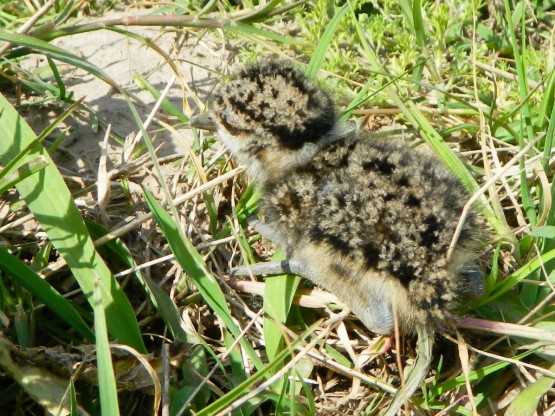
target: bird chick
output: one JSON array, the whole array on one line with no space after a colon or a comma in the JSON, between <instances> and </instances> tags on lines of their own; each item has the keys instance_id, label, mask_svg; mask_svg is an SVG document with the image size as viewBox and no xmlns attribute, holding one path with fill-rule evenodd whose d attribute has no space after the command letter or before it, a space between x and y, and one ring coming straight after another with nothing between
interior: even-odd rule
<instances>
[{"instance_id":1,"label":"bird chick","mask_svg":"<svg viewBox=\"0 0 555 416\"><path fill-rule=\"evenodd\" d=\"M458 179L433 156L409 147L401 140L374 139L355 132L346 132L339 123L332 99L300 71L282 62L269 62L247 68L220 88L210 113L193 118L190 125L216 130L220 138L239 162L245 165L249 176L262 191L261 220L251 221L256 230L279 245L286 254L287 261L262 263L236 270L236 274L245 274L247 270L257 274L290 272L307 278L338 296L371 331L389 335L396 326L405 333L416 333L419 325L437 329L446 327L458 304L466 295L480 291L481 273L475 264L476 252L480 245L483 225L478 214L472 210L468 215L453 255L447 259L448 249L468 195Z\"/></svg>"}]
</instances>

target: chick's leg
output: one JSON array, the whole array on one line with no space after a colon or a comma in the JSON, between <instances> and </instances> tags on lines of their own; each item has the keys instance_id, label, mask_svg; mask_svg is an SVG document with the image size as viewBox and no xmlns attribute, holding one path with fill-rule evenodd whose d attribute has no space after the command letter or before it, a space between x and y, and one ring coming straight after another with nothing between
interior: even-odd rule
<instances>
[{"instance_id":1,"label":"chick's leg","mask_svg":"<svg viewBox=\"0 0 555 416\"><path fill-rule=\"evenodd\" d=\"M251 216L247 218L247 223L257 232L262 236L270 240L276 244L281 248L286 249L288 245L288 238L284 233L272 226L264 223L256 216Z\"/></svg>"},{"instance_id":2,"label":"chick's leg","mask_svg":"<svg viewBox=\"0 0 555 416\"><path fill-rule=\"evenodd\" d=\"M258 263L252 265L235 267L230 270L230 274L234 276L265 275L290 274L294 274L302 276L303 269L299 263L293 260L282 260L280 261L273 261Z\"/></svg>"}]
</instances>

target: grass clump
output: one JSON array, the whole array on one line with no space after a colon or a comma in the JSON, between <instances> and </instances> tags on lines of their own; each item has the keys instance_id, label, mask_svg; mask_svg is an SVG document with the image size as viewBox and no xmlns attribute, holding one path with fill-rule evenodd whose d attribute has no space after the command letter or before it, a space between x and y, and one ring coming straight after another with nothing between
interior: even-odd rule
<instances>
[{"instance_id":1,"label":"grass clump","mask_svg":"<svg viewBox=\"0 0 555 416\"><path fill-rule=\"evenodd\" d=\"M167 4L146 8L114 2L109 10L99 3L63 2L42 10L32 2L2 5L0 37L2 52L0 124L0 323L1 408L7 411L83 411L93 414L152 414L162 408L170 414L380 414L401 382L396 354L404 365L413 347L409 339L398 352L387 337L375 337L353 320L322 313L313 306L333 305L334 299L293 277L276 277L266 282L229 281L227 273L231 265L249 263L274 255L272 246L249 231L244 219L257 210L257 197L214 138L184 129L190 115L204 104L213 87L212 79L226 75L230 66L270 57L296 60L338 97L348 117L376 135L400 135L426 142L470 189L494 234L484 253L482 268L487 274L483 296L467 307L468 315L458 323L465 339L442 335L429 379L407 405L413 413L494 414L547 414L553 410L553 285L555 254L553 147L555 85L552 5L505 1L495 6L467 0L458 3L341 1L255 4L219 2ZM91 33L98 37L108 29L114 38L123 38L160 58L158 67L128 83L90 56L82 57L70 45ZM112 87L118 110L107 111L87 99L75 98L74 71L79 79L94 78ZM72 157L68 137L95 133L106 146L92 165ZM164 90L166 83L150 79L157 72L166 69L177 77L178 96ZM181 134L187 136L184 151L158 146ZM209 71L189 77L190 70L209 66ZM36 374L49 391L28 381ZM41 58L35 67L28 65L33 56ZM153 122L142 124L151 111Z\"/></svg>"}]
</instances>

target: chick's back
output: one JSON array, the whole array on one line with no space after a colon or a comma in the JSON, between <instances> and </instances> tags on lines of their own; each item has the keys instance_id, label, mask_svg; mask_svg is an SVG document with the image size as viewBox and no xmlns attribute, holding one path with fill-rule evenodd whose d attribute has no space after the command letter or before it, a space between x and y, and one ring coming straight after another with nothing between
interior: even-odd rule
<instances>
[{"instance_id":1,"label":"chick's back","mask_svg":"<svg viewBox=\"0 0 555 416\"><path fill-rule=\"evenodd\" d=\"M403 331L411 332L417 322L441 327L473 284L469 278L481 227L479 215L472 211L467 218L453 257L448 262L447 252L468 195L458 180L435 157L407 147L405 143L397 140L381 140L364 138L352 133L324 146L309 163L295 168L264 184L264 198L262 204L264 222L288 236L287 257L306 263L306 275L320 285L335 293L348 304L368 327L377 326L372 322L365 322L365 314L375 320L376 308L392 308ZM374 302L373 311L365 310Z\"/></svg>"}]
</instances>

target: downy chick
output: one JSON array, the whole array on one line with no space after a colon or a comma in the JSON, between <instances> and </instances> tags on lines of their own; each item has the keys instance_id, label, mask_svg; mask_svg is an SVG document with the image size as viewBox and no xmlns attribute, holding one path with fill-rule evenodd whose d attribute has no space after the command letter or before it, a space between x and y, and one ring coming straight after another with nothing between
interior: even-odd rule
<instances>
[{"instance_id":1,"label":"downy chick","mask_svg":"<svg viewBox=\"0 0 555 416\"><path fill-rule=\"evenodd\" d=\"M477 250L481 244L483 223L475 211L469 213L453 255L447 260L447 252L464 205L469 196L457 178L434 157L409 147L401 139L379 140L354 132L345 132L338 120L331 98L297 69L282 62L268 62L247 68L220 88L210 113L193 118L191 126L217 131L220 138L239 162L246 166L249 177L261 190L263 195L261 205L262 220L251 223L256 230L279 245L286 253L287 261L263 263L236 270L236 274L272 274L290 272L307 278L338 296L371 331L381 334L392 333L396 324L403 333L417 333L418 326L436 330L447 326L460 301L467 295L480 292L482 275L475 263Z\"/></svg>"}]
</instances>

